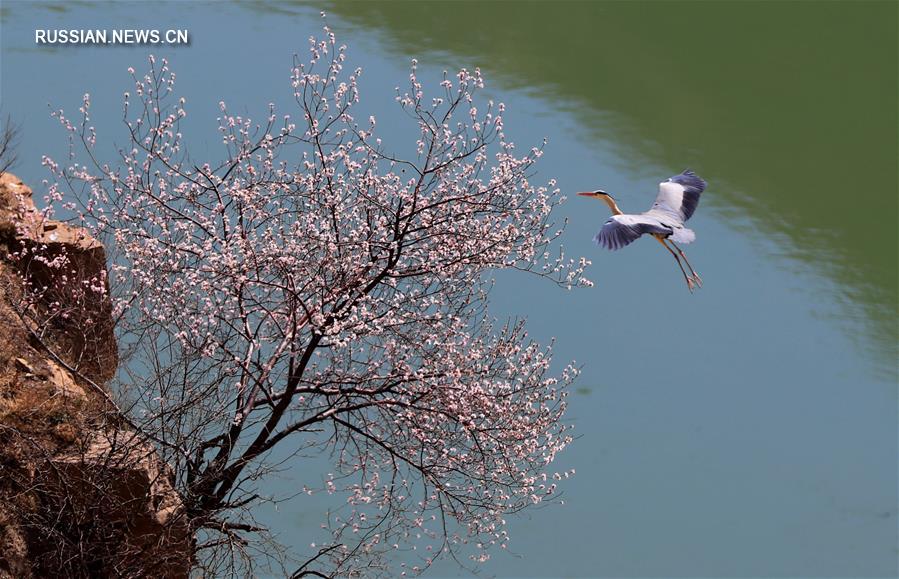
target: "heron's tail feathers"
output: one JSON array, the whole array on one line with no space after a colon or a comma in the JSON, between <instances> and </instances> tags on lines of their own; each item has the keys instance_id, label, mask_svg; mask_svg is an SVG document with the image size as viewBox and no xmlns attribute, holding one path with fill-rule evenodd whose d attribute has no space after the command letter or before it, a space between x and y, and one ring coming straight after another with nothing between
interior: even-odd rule
<instances>
[{"instance_id":1,"label":"heron's tail feathers","mask_svg":"<svg viewBox=\"0 0 899 579\"><path fill-rule=\"evenodd\" d=\"M696 237L695 231L687 228L676 228L673 232L669 237L673 241L677 243L688 244L694 241Z\"/></svg>"}]
</instances>

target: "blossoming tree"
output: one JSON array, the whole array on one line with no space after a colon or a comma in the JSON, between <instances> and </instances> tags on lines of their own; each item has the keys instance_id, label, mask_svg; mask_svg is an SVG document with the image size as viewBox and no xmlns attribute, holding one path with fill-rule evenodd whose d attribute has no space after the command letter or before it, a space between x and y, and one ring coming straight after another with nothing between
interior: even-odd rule
<instances>
[{"instance_id":1,"label":"blossoming tree","mask_svg":"<svg viewBox=\"0 0 899 579\"><path fill-rule=\"evenodd\" d=\"M131 137L114 164L98 159L87 94L77 119L54 113L72 136L73 158L66 166L44 159L56 176L49 198L63 204L110 249L110 288L123 358L115 393L132 403L131 416L171 465L198 543L198 566L253 565L247 546L262 529L251 508L264 499L265 477L288 452L331 456L331 473L306 473L299 457L290 475L298 492L333 492L335 507L308 537L313 546L294 566L296 577L391 573L391 565L418 572L446 553L483 562L493 547L506 547L505 515L557 496L552 460L572 439L564 422L565 386L578 372L573 366L550 376L550 349L529 341L522 321L497 325L486 313L492 270L515 269L567 287L589 284L581 275L587 262L570 260L552 249L562 229L551 222L553 209L563 200L553 182L541 187L530 182L540 147L519 154L503 134L503 104L478 103L474 95L483 85L479 71L445 75L434 97L426 97L413 64L407 90L397 89L396 100L419 134L411 158L397 157L378 136L375 119L357 120L359 70L345 70L345 49L326 27L323 39L310 39L308 63L295 59L291 82L299 115L278 115L273 104L264 123L233 115L222 101L218 128L224 152L221 162L202 162L189 155L181 130L187 104L174 93L175 76L165 60L150 58L148 73L134 76L134 93L125 93L124 122Z\"/></svg>"}]
</instances>

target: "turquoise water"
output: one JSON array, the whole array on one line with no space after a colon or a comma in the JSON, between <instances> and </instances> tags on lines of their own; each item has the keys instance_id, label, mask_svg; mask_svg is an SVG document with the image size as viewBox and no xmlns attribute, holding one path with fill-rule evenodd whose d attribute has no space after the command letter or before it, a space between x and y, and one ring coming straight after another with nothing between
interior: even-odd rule
<instances>
[{"instance_id":1,"label":"turquoise water","mask_svg":"<svg viewBox=\"0 0 899 579\"><path fill-rule=\"evenodd\" d=\"M888 2L428 3L238 4L173 3L152 7L129 3L48 4L5 1L2 8L2 110L24 126L18 174L39 191L42 153L63 157L67 146L47 107L76 110L83 93L91 92L101 141L123 143L119 98L129 86L128 66L143 67L148 47L36 47L34 28L188 28L191 45L152 49L170 59L190 108L190 141L197 156L218 155L214 126L219 99L232 109L262 118L269 101L288 107L290 59L321 26L320 8L349 50L351 64L363 66L362 107L380 120L401 119L391 98L415 56L426 79L436 80L444 68L482 67L489 96L507 102L506 131L522 146L549 140L538 174L572 193L561 211L570 221L564 240L568 252L591 258L594 288L566 292L537 281L504 275L498 279L491 310L496 316L527 316L531 335L544 342L555 336L557 362L576 360L583 368L568 416L581 435L559 459L559 469L576 467L577 475L564 484L565 505L538 509L513 520L511 554L497 554L484 570L487 575L623 577L892 576L897 575L897 109L897 4ZM590 240L608 214L602 204L572 194L600 187L615 194L624 211L642 211L651 204L659 180L690 166L711 183L691 224L699 238L687 251L706 286L689 295L670 255L647 239L614 253L600 251ZM263 513L284 542L301 551L316 539L322 503L302 496ZM328 465L309 460L282 473L275 484L279 494L320 479ZM459 573L451 563L434 568L435 576Z\"/></svg>"}]
</instances>

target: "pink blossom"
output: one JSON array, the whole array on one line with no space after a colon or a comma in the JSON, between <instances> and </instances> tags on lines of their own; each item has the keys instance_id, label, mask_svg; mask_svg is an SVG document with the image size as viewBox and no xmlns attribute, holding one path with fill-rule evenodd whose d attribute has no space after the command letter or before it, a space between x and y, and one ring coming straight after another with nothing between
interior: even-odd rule
<instances>
[{"instance_id":1,"label":"pink blossom","mask_svg":"<svg viewBox=\"0 0 899 579\"><path fill-rule=\"evenodd\" d=\"M299 467L297 488L308 495L319 489L343 498L343 507L326 517L321 560L362 569L391 550L426 545L423 567L445 552L472 551L471 561L487 562L491 545L506 547L505 515L558 496L555 481L569 477L547 469L572 438L564 421L568 385L579 373L572 364L551 376L552 348L529 340L523 321L495 322L487 312L492 272L509 268L568 288L591 283L583 276L588 260L568 258L557 244L564 228L552 214L563 199L555 185L532 181L544 146L516 149L501 130L505 104L476 106L482 73L463 69L438 84L439 99L426 99L413 59L407 87L396 89L396 100L418 130L415 158L397 158L377 134L373 115L362 128L355 121L360 70L344 72L345 49L326 28L326 40L310 38L308 62L295 61L289 74L299 113L278 115L270 103L260 124L233 114L219 101L221 158L205 162L186 156L182 125L187 100L174 95L175 78L165 62L134 83L138 101L125 108L124 127L130 140L117 161L93 162L94 133L86 121L91 99L85 94L80 125L54 113L88 162L63 167L47 157L43 162L60 183L52 185L50 203L62 200L62 189L80 204L79 218L111 253L110 289L122 342L137 345L120 387L138 395L146 429L174 446L162 447L193 510L214 523L238 505L252 502L270 450L288 438L305 454L324 451L334 457L334 472L323 479ZM83 291L105 291L106 282L90 281ZM176 413L161 400L186 400ZM152 368L162 373L126 383Z\"/></svg>"}]
</instances>

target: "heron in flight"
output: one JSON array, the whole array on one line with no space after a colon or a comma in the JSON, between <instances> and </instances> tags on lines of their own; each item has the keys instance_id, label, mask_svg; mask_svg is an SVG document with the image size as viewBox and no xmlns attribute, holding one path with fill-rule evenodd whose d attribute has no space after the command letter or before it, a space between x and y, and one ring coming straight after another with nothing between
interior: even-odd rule
<instances>
[{"instance_id":1,"label":"heron in flight","mask_svg":"<svg viewBox=\"0 0 899 579\"><path fill-rule=\"evenodd\" d=\"M702 287L702 280L690 264L686 256L677 243L688 244L695 240L695 233L683 225L692 216L698 205L700 196L706 186L706 182L688 168L680 174L671 177L659 184L659 192L652 207L648 211L638 214L625 214L618 207L615 199L609 194L602 190L578 193L578 195L601 199L608 205L613 215L605 223L594 239L596 243L611 250L616 250L631 243L644 234L651 234L673 255L685 278L688 288L692 292L695 286ZM684 262L691 273L689 275L684 267Z\"/></svg>"}]
</instances>

